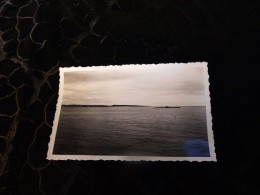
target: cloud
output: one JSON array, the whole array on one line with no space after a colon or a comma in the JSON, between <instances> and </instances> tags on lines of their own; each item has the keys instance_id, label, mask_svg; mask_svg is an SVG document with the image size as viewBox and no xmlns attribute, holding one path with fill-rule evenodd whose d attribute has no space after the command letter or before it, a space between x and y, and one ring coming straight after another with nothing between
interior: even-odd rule
<instances>
[{"instance_id":1,"label":"cloud","mask_svg":"<svg viewBox=\"0 0 260 195\"><path fill-rule=\"evenodd\" d=\"M93 81L97 82L114 81L122 80L133 79L142 76L142 74L137 71L134 71L134 72L130 70L129 72L117 70L110 70L108 71L95 71L75 72L66 72L64 78L65 78L65 82L69 83L85 82L89 82Z\"/></svg>"},{"instance_id":2,"label":"cloud","mask_svg":"<svg viewBox=\"0 0 260 195\"><path fill-rule=\"evenodd\" d=\"M151 105L155 106L162 105L205 105L203 77L203 69L196 67L184 67L164 66L158 65L156 66L147 66L143 68L138 67L125 70L107 70L97 71L75 72L65 73L64 80L64 93L63 104L128 104Z\"/></svg>"}]
</instances>

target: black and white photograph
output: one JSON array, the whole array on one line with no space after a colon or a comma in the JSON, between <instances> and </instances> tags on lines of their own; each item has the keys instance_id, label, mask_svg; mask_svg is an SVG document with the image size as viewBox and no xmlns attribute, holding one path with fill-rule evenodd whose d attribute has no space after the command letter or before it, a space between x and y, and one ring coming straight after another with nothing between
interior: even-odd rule
<instances>
[{"instance_id":1,"label":"black and white photograph","mask_svg":"<svg viewBox=\"0 0 260 195\"><path fill-rule=\"evenodd\" d=\"M82 67L60 68L60 82L59 95L53 129L51 136L47 158L55 160L118 160L137 161L141 160L156 161L177 161L181 160L194 161L216 161L212 128L207 63L172 64L158 64L88 67Z\"/></svg>"}]
</instances>

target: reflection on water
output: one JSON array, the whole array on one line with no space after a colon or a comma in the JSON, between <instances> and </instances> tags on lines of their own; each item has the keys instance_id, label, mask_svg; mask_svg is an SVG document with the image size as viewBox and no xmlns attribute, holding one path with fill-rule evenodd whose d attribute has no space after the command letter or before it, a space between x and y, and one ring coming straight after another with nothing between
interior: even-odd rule
<instances>
[{"instance_id":1,"label":"reflection on water","mask_svg":"<svg viewBox=\"0 0 260 195\"><path fill-rule=\"evenodd\" d=\"M183 157L192 156L200 157L209 155L206 121L206 107L187 107L164 109L166 108L140 107L62 107L58 127L54 148L54 154L81 155L128 155L161 156Z\"/></svg>"}]
</instances>

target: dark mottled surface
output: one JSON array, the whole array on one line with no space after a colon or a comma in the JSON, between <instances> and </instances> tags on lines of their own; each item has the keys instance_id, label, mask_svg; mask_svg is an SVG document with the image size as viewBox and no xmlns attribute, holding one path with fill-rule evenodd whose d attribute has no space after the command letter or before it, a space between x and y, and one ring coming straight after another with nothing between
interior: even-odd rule
<instances>
[{"instance_id":1,"label":"dark mottled surface","mask_svg":"<svg viewBox=\"0 0 260 195\"><path fill-rule=\"evenodd\" d=\"M259 66L260 24L260 9L259 0L214 0L210 1L198 0L164 0L158 1L134 0L0 0L0 141L0 194L142 194L191 193L195 191L199 193L212 191L216 194L257 194L259 190L259 176L254 173L260 162L259 142L259 103L260 95L258 73L254 68ZM130 162L109 162L47 161L46 154L57 100L58 80L58 66L84 66L108 64L148 63L171 62L186 62L188 61L209 61L210 86L213 122L218 163L160 162L144 162L140 163Z\"/></svg>"}]
</instances>

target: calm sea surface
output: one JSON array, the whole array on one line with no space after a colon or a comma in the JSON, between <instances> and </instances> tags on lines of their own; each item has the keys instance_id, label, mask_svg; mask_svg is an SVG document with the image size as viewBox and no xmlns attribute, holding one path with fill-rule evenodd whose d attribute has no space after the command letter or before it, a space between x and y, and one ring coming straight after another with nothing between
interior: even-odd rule
<instances>
[{"instance_id":1,"label":"calm sea surface","mask_svg":"<svg viewBox=\"0 0 260 195\"><path fill-rule=\"evenodd\" d=\"M192 156L209 156L208 140L206 122L206 107L192 107L170 108L138 107L62 107L58 127L54 148L54 154L78 155L128 155L161 156L183 157Z\"/></svg>"}]
</instances>

